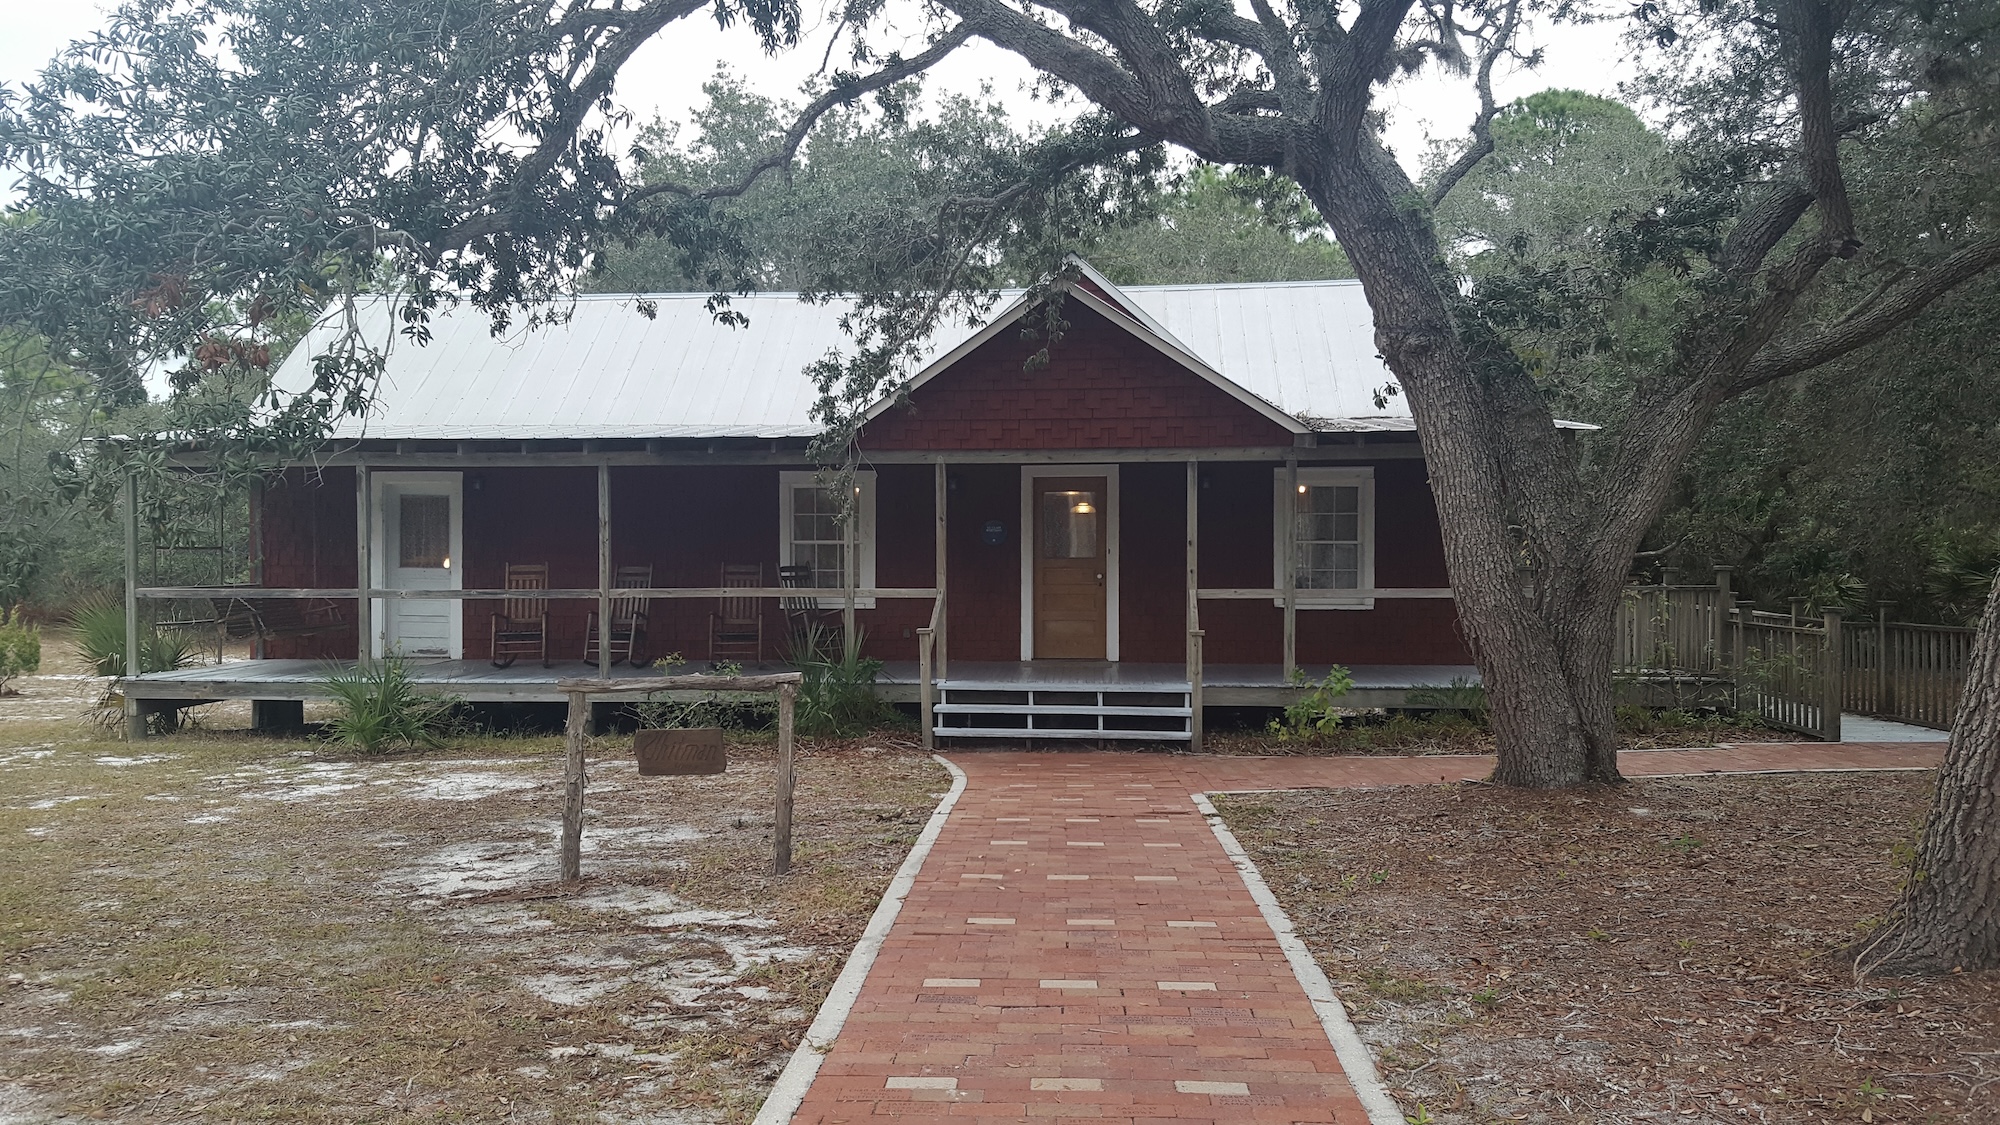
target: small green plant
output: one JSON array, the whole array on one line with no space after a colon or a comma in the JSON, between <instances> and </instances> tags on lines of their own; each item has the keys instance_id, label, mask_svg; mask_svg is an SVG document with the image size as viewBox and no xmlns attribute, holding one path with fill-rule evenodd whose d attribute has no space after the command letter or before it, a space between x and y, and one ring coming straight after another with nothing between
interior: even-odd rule
<instances>
[{"instance_id":1,"label":"small green plant","mask_svg":"<svg viewBox=\"0 0 2000 1125\"><path fill-rule=\"evenodd\" d=\"M690 699L677 699L648 696L632 708L640 727L648 729L689 729L710 727L744 729L767 724L775 713L775 704L765 700L746 702L736 699L725 699L715 691ZM674 652L655 660L652 667L666 675L681 673L687 662L681 653ZM741 665L733 662L721 662L696 675L733 676L741 674Z\"/></svg>"},{"instance_id":2,"label":"small green plant","mask_svg":"<svg viewBox=\"0 0 2000 1125\"><path fill-rule=\"evenodd\" d=\"M793 657L804 677L797 699L796 724L802 734L846 736L862 733L888 720L894 714L878 697L874 686L883 662L860 655L866 633L859 631L841 638L816 626L807 628L794 642Z\"/></svg>"},{"instance_id":3,"label":"small green plant","mask_svg":"<svg viewBox=\"0 0 2000 1125\"><path fill-rule=\"evenodd\" d=\"M1496 1010L1501 1002L1499 995L1491 989L1485 989L1472 994L1470 998L1474 1004L1488 1011Z\"/></svg>"},{"instance_id":4,"label":"small green plant","mask_svg":"<svg viewBox=\"0 0 2000 1125\"><path fill-rule=\"evenodd\" d=\"M99 676L114 677L127 674L125 605L120 601L101 595L83 601L69 615L68 624L80 653ZM141 627L140 632L140 670L142 674L169 671L191 665L199 651L188 635L175 630L163 630Z\"/></svg>"},{"instance_id":5,"label":"small green plant","mask_svg":"<svg viewBox=\"0 0 2000 1125\"><path fill-rule=\"evenodd\" d=\"M41 658L40 632L21 619L16 610L11 619L0 625L0 695L16 694L16 690L9 686L12 679L39 670Z\"/></svg>"},{"instance_id":6,"label":"small green plant","mask_svg":"<svg viewBox=\"0 0 2000 1125\"><path fill-rule=\"evenodd\" d=\"M448 697L421 693L400 656L391 655L381 659L360 661L352 666L335 666L323 681L338 711L328 725L329 734L337 741L366 753L383 753L399 747L430 748L441 744L449 713L456 701Z\"/></svg>"},{"instance_id":7,"label":"small green plant","mask_svg":"<svg viewBox=\"0 0 2000 1125\"><path fill-rule=\"evenodd\" d=\"M1453 678L1448 686L1418 689L1407 693L1406 702L1413 707L1424 707L1455 713L1483 729L1487 724L1488 712L1488 696L1483 686L1463 676Z\"/></svg>"},{"instance_id":8,"label":"small green plant","mask_svg":"<svg viewBox=\"0 0 2000 1125\"><path fill-rule=\"evenodd\" d=\"M1286 707L1281 719L1272 721L1268 730L1281 742L1311 741L1331 735L1339 728L1344 716L1337 702L1354 686L1351 671L1342 665L1333 665L1322 680L1311 681L1302 669L1294 669L1291 680L1295 686L1311 688L1308 692Z\"/></svg>"},{"instance_id":9,"label":"small green plant","mask_svg":"<svg viewBox=\"0 0 2000 1125\"><path fill-rule=\"evenodd\" d=\"M1886 1088L1873 1083L1872 1079L1864 1079L1856 1091L1859 1096L1880 1101L1889 1097L1891 1092Z\"/></svg>"},{"instance_id":10,"label":"small green plant","mask_svg":"<svg viewBox=\"0 0 2000 1125\"><path fill-rule=\"evenodd\" d=\"M1437 1119L1430 1113L1425 1105L1420 1102L1413 1114L1406 1115L1406 1125L1435 1125Z\"/></svg>"}]
</instances>

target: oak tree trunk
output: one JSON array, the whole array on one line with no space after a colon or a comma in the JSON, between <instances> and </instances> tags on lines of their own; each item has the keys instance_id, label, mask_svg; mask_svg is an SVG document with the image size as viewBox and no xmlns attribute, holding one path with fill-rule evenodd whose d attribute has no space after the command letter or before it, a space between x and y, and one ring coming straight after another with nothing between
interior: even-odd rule
<instances>
[{"instance_id":1,"label":"oak tree trunk","mask_svg":"<svg viewBox=\"0 0 2000 1125\"><path fill-rule=\"evenodd\" d=\"M1611 662L1613 619L1634 550L1669 495L1671 471L1643 480L1588 483L1579 475L1576 451L1553 424L1544 397L1491 332L1464 313L1424 217L1397 207L1362 161L1327 157L1302 166L1302 186L1326 215L1362 279L1377 324L1376 341L1415 418L1438 511L1456 610L1485 687L1498 760L1494 779L1501 784L1549 788L1619 780ZM1675 426L1658 447L1666 458L1697 435L1701 402L1683 404L1688 426Z\"/></svg>"},{"instance_id":2,"label":"oak tree trunk","mask_svg":"<svg viewBox=\"0 0 2000 1125\"><path fill-rule=\"evenodd\" d=\"M1915 974L2000 968L2000 582L1995 582L1971 653L1966 685L1911 874L1887 923L1858 949L1857 964L1864 972Z\"/></svg>"}]
</instances>

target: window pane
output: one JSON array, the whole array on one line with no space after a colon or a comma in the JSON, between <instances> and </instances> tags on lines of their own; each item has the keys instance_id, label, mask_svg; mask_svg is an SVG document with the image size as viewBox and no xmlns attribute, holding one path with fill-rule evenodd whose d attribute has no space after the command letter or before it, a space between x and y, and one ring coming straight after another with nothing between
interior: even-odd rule
<instances>
[{"instance_id":1,"label":"window pane","mask_svg":"<svg viewBox=\"0 0 2000 1125\"><path fill-rule=\"evenodd\" d=\"M1362 532L1360 521L1360 487L1355 485L1306 485L1297 499L1296 518L1297 551L1294 562L1294 586L1303 590L1359 589L1360 585L1360 552Z\"/></svg>"},{"instance_id":2,"label":"window pane","mask_svg":"<svg viewBox=\"0 0 2000 1125\"><path fill-rule=\"evenodd\" d=\"M1051 559L1098 557L1098 519L1099 507L1095 491L1050 491L1041 496L1041 557Z\"/></svg>"},{"instance_id":3,"label":"window pane","mask_svg":"<svg viewBox=\"0 0 2000 1125\"><path fill-rule=\"evenodd\" d=\"M440 569L445 567L450 545L450 497L437 495L405 495L399 499L398 546L398 566L406 568L423 568Z\"/></svg>"}]
</instances>

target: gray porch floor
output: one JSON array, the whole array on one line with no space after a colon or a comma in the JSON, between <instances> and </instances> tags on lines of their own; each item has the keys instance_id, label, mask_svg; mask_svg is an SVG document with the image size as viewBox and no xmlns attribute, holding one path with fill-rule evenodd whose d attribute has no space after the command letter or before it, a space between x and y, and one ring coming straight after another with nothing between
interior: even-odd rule
<instances>
[{"instance_id":1,"label":"gray porch floor","mask_svg":"<svg viewBox=\"0 0 2000 1125\"><path fill-rule=\"evenodd\" d=\"M244 660L140 676L128 693L141 700L251 699L300 700L328 698L324 682L332 669L352 662L274 660ZM956 687L1109 686L1133 690L1186 689L1187 675L1180 664L1083 661L990 662L951 661L949 682ZM596 669L575 661L562 661L547 669L527 660L501 670L482 660L409 661L414 680L470 702L562 702L556 681L595 674ZM1344 701L1353 706L1399 706L1410 689L1449 687L1456 678L1477 683L1477 671L1469 666L1358 665L1351 668L1355 686ZM1212 706L1273 706L1287 704L1297 693L1279 665L1217 664L1204 668L1205 702ZM915 661L886 662L879 679L883 697L892 702L915 702L918 668ZM614 680L661 675L653 669L619 665L610 670ZM791 664L764 662L744 666L746 674L792 671ZM1305 666L1307 676L1324 677L1326 666Z\"/></svg>"}]
</instances>

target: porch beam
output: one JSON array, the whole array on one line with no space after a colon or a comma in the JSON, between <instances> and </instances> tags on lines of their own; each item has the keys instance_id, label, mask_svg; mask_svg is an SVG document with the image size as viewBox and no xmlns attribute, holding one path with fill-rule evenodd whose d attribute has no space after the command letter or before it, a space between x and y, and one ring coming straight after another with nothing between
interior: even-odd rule
<instances>
[{"instance_id":1,"label":"porch beam","mask_svg":"<svg viewBox=\"0 0 2000 1125\"><path fill-rule=\"evenodd\" d=\"M587 453L580 450L471 452L458 448L441 448L434 451L367 452L364 463L378 469L460 469L526 467L554 467L716 465L811 467L812 461L804 449L631 450ZM1041 463L1236 462L1275 463L1294 453L1306 464L1330 464L1390 460L1421 460L1422 451L1409 434L1394 430L1393 436L1404 440L1308 447L1257 447L951 451L952 463ZM940 455L934 450L872 450L866 458L870 465L934 463ZM273 467L315 468L360 465L364 455L352 452L331 452L316 460L275 463ZM187 468L207 467L213 459L201 452L173 455L172 463Z\"/></svg>"},{"instance_id":2,"label":"porch beam","mask_svg":"<svg viewBox=\"0 0 2000 1125\"><path fill-rule=\"evenodd\" d=\"M370 587L372 583L371 540L372 523L369 466L358 461L355 466L356 492L356 529L357 587L347 593L356 599L357 658L364 661L372 658L373 642L373 618Z\"/></svg>"}]
</instances>

